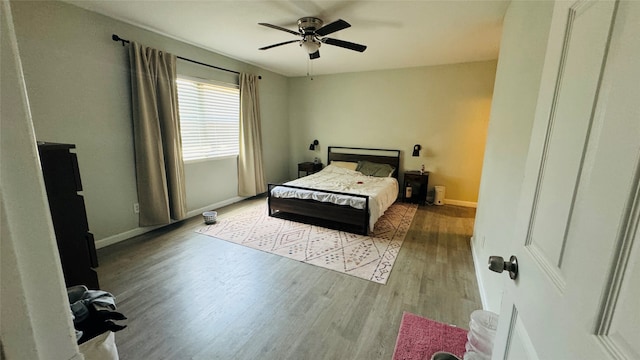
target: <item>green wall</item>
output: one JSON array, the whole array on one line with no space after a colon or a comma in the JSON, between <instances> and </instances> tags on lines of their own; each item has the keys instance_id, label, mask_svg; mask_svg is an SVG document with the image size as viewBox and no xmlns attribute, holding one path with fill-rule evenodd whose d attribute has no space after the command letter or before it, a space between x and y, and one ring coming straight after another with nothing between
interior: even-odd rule
<instances>
[{"instance_id":1,"label":"green wall","mask_svg":"<svg viewBox=\"0 0 640 360\"><path fill-rule=\"evenodd\" d=\"M325 164L327 146L346 146L397 149L402 150L401 170L418 170L423 163L430 173L429 189L436 185L445 185L447 199L463 203L473 203L477 202L484 148L495 74L496 61L470 63L320 76L294 78L290 80L289 99L291 130L291 177L295 175L295 163L320 157ZM314 138L320 141L320 151L309 151L308 146ZM417 158L410 156L415 143L422 146L421 156Z\"/></svg>"},{"instance_id":2,"label":"green wall","mask_svg":"<svg viewBox=\"0 0 640 360\"><path fill-rule=\"evenodd\" d=\"M19 49L21 53L37 140L76 144L90 229L94 234L99 246L119 241L146 231L139 228L137 215L133 211L133 204L137 202L135 179L128 58L128 48L111 40L113 34L185 57L225 68L262 75L260 86L265 169L267 180L272 182L281 181L288 177L288 85L285 77L107 17L61 2L17 1L12 3ZM236 159L186 164L187 205L191 215L197 214L204 208L214 208L237 200L237 170ZM178 72L237 84L237 75L208 68L178 60Z\"/></svg>"}]
</instances>

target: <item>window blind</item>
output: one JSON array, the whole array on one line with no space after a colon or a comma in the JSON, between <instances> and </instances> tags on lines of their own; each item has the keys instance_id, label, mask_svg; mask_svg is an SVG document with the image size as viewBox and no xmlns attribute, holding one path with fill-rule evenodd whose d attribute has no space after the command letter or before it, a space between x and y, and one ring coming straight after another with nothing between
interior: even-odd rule
<instances>
[{"instance_id":1,"label":"window blind","mask_svg":"<svg viewBox=\"0 0 640 360\"><path fill-rule=\"evenodd\" d=\"M239 88L215 84L184 78L177 78L177 85L183 156L184 161L189 161L237 155L239 151Z\"/></svg>"}]
</instances>

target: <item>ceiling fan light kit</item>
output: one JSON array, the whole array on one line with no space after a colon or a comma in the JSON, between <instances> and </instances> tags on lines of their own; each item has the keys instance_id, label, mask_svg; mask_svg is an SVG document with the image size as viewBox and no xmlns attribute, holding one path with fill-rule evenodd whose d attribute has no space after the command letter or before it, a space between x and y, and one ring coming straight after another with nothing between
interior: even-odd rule
<instances>
[{"instance_id":1,"label":"ceiling fan light kit","mask_svg":"<svg viewBox=\"0 0 640 360\"><path fill-rule=\"evenodd\" d=\"M321 19L313 17L303 17L298 20L298 32L275 25L264 23L258 23L260 25L283 31L301 37L301 40L295 40L287 41L263 47L258 50L265 50L286 44L298 42L300 46L308 53L311 60L316 59L320 57L319 48L323 43L344 48L355 51L362 52L366 50L366 46L342 40L324 37L329 34L345 29L352 25L341 19L335 21L325 25Z\"/></svg>"},{"instance_id":2,"label":"ceiling fan light kit","mask_svg":"<svg viewBox=\"0 0 640 360\"><path fill-rule=\"evenodd\" d=\"M300 43L300 45L308 54L312 54L319 50L321 43L318 41L314 39L312 35L306 35Z\"/></svg>"}]
</instances>

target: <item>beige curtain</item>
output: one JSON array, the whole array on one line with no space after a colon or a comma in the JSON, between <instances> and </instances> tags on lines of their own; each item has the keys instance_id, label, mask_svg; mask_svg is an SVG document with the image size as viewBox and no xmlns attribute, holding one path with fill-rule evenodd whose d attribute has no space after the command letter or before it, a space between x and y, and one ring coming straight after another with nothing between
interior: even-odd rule
<instances>
[{"instance_id":1,"label":"beige curtain","mask_svg":"<svg viewBox=\"0 0 640 360\"><path fill-rule=\"evenodd\" d=\"M238 194L241 196L254 196L258 194L266 192L266 182L264 174L262 156L261 126L259 100L258 97L258 77L254 75L241 73L240 76L240 130L238 168Z\"/></svg>"},{"instance_id":2,"label":"beige curtain","mask_svg":"<svg viewBox=\"0 0 640 360\"><path fill-rule=\"evenodd\" d=\"M139 220L140 226L146 226L168 224L171 219L179 220L186 218L186 200L184 180L184 170L180 130L176 81L176 56L154 49L142 46L135 42L131 42L130 53L134 138L138 199L140 207Z\"/></svg>"}]
</instances>

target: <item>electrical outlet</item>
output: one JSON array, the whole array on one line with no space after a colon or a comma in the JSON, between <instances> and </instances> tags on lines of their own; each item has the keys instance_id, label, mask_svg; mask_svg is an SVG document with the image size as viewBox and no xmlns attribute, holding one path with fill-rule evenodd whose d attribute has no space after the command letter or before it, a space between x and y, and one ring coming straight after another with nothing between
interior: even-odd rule
<instances>
[{"instance_id":1,"label":"electrical outlet","mask_svg":"<svg viewBox=\"0 0 640 360\"><path fill-rule=\"evenodd\" d=\"M139 203L134 203L133 205L133 209L134 213L138 214L140 211L139 207Z\"/></svg>"}]
</instances>

